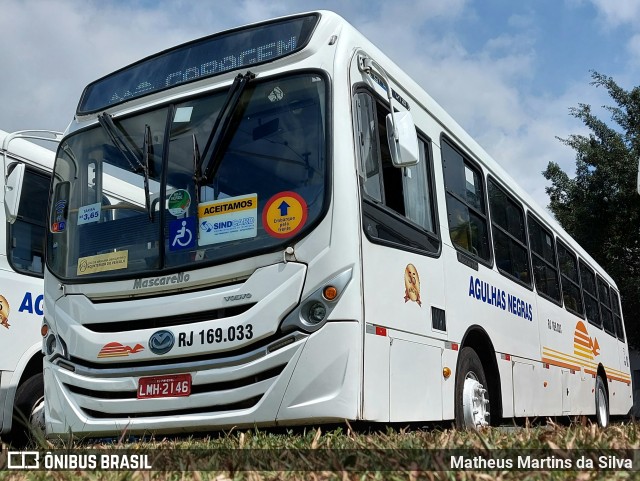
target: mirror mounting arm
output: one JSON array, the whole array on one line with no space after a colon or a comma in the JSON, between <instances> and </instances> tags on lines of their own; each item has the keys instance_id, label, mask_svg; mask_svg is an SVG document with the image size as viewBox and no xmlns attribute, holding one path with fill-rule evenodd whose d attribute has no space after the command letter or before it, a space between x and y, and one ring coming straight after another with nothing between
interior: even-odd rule
<instances>
[{"instance_id":1,"label":"mirror mounting arm","mask_svg":"<svg viewBox=\"0 0 640 481\"><path fill-rule=\"evenodd\" d=\"M366 55L360 54L358 57L358 64L360 71L372 76L372 74L379 76L386 87L387 96L392 119L392 123L393 129L392 134L395 141L398 142L399 138L396 125L394 110L392 103L392 88L386 72L376 61Z\"/></svg>"},{"instance_id":2,"label":"mirror mounting arm","mask_svg":"<svg viewBox=\"0 0 640 481\"><path fill-rule=\"evenodd\" d=\"M392 105L393 93L388 74L377 62L369 57L365 54L358 54L358 67L360 71L367 74L378 84L385 88L389 103L389 108L390 112L387 116L386 121L386 127L392 163L395 167L404 168L417 164L419 160L419 151L417 133L411 114L408 109L396 112ZM403 174L408 175L406 169Z\"/></svg>"}]
</instances>

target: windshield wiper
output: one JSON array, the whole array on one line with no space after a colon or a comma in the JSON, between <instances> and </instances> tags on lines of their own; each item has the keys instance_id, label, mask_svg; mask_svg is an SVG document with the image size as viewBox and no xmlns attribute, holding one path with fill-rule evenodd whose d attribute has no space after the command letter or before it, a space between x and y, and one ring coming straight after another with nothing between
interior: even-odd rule
<instances>
[{"instance_id":1,"label":"windshield wiper","mask_svg":"<svg viewBox=\"0 0 640 481\"><path fill-rule=\"evenodd\" d=\"M152 141L151 130L149 125L145 124L145 130L142 151L143 159L144 179L145 201L145 205L150 221L153 222L153 211L151 208L150 201L149 170Z\"/></svg>"},{"instance_id":2,"label":"windshield wiper","mask_svg":"<svg viewBox=\"0 0 640 481\"><path fill-rule=\"evenodd\" d=\"M202 179L202 171L201 156L195 133L192 135L193 145L193 152L194 174L194 178L196 187L195 192L195 205L199 207L200 201L200 187Z\"/></svg>"},{"instance_id":3,"label":"windshield wiper","mask_svg":"<svg viewBox=\"0 0 640 481\"><path fill-rule=\"evenodd\" d=\"M197 142L194 141L194 178L198 192L203 182L211 182L221 163L226 146L230 142L232 133L236 123L244 111L247 101L242 95L251 81L256 76L248 70L246 74L238 74L230 88L223 105L218 115L208 138L201 157L197 148ZM203 166L206 166L204 172L202 172Z\"/></svg>"},{"instance_id":4,"label":"windshield wiper","mask_svg":"<svg viewBox=\"0 0 640 481\"><path fill-rule=\"evenodd\" d=\"M149 170L149 162L151 143L151 131L149 125L145 125L145 129L142 150L142 155L137 154L137 147L132 147L131 142L123 136L121 132L115 124L110 114L105 112L97 116L98 121L107 134L113 144L120 152L130 165L131 171L138 174L142 173L144 177L145 205L149 218L153 223L153 216L150 205Z\"/></svg>"}]
</instances>

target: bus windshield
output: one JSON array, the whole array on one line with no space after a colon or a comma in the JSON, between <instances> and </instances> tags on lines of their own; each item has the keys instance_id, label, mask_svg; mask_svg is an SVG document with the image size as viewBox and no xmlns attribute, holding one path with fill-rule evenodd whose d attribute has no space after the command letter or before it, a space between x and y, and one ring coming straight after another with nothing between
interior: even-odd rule
<instances>
[{"instance_id":1,"label":"bus windshield","mask_svg":"<svg viewBox=\"0 0 640 481\"><path fill-rule=\"evenodd\" d=\"M128 117L113 117L111 129L102 123L69 136L60 146L54 170L53 194L49 219L47 261L49 269L61 279L83 281L190 269L275 250L310 228L322 215L327 197L326 137L327 119L327 83L322 75L315 73L301 73L267 80L253 79L251 88L244 91L241 105L225 141L217 143L215 171L205 165L215 144L210 142L221 110L227 99L227 90L160 106Z\"/></svg>"}]
</instances>

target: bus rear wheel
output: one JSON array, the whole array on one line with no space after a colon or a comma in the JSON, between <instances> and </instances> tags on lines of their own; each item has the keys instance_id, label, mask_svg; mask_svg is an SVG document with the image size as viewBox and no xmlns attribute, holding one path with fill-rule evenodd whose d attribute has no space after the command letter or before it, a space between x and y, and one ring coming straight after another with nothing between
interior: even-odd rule
<instances>
[{"instance_id":1,"label":"bus rear wheel","mask_svg":"<svg viewBox=\"0 0 640 481\"><path fill-rule=\"evenodd\" d=\"M474 349L470 347L464 347L459 354L455 388L455 426L460 429L477 429L490 424L490 417L488 385L481 361Z\"/></svg>"},{"instance_id":2,"label":"bus rear wheel","mask_svg":"<svg viewBox=\"0 0 640 481\"><path fill-rule=\"evenodd\" d=\"M595 390L595 396L596 418L598 426L604 428L608 426L609 422L609 405L606 387L602 378L599 374L596 379Z\"/></svg>"}]
</instances>

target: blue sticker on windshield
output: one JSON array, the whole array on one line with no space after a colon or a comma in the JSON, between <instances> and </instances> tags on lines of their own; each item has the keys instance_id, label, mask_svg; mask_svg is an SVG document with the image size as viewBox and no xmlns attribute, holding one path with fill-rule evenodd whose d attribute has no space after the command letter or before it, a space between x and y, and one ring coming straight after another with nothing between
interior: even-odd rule
<instances>
[{"instance_id":1,"label":"blue sticker on windshield","mask_svg":"<svg viewBox=\"0 0 640 481\"><path fill-rule=\"evenodd\" d=\"M188 217L185 218L174 220L169 223L169 250L173 251L192 248L196 246L197 236L196 217Z\"/></svg>"}]
</instances>

